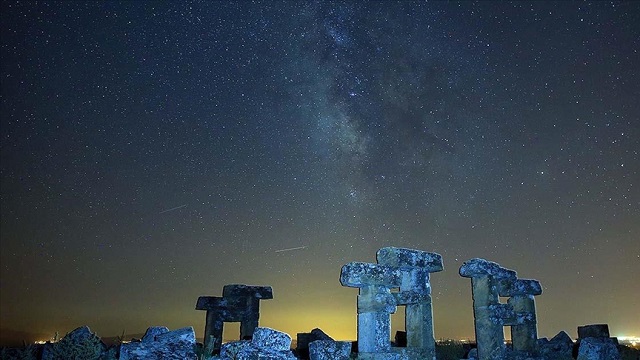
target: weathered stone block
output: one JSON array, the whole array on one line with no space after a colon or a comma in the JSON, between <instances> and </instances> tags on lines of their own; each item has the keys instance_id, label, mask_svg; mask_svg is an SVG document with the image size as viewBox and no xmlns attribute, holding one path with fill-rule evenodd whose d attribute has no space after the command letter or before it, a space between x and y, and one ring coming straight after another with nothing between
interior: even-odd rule
<instances>
[{"instance_id":1,"label":"weathered stone block","mask_svg":"<svg viewBox=\"0 0 640 360\"><path fill-rule=\"evenodd\" d=\"M348 360L351 352L351 343L349 342L328 340L317 340L309 343L309 350L310 360Z\"/></svg>"},{"instance_id":2,"label":"weathered stone block","mask_svg":"<svg viewBox=\"0 0 640 360\"><path fill-rule=\"evenodd\" d=\"M295 356L289 351L283 351L271 349L260 349L253 347L248 347L241 350L236 356L233 360L297 360Z\"/></svg>"},{"instance_id":3,"label":"weathered stone block","mask_svg":"<svg viewBox=\"0 0 640 360\"><path fill-rule=\"evenodd\" d=\"M546 359L561 360L571 360L573 359L572 355L574 343L573 341L567 333L563 331L561 331L550 340L544 343L540 344L540 352L542 356Z\"/></svg>"},{"instance_id":4,"label":"weathered stone block","mask_svg":"<svg viewBox=\"0 0 640 360\"><path fill-rule=\"evenodd\" d=\"M377 264L357 262L352 262L343 266L341 270L340 282L343 286L354 287L378 286L393 287L400 287L402 277L399 269Z\"/></svg>"},{"instance_id":5,"label":"weathered stone block","mask_svg":"<svg viewBox=\"0 0 640 360\"><path fill-rule=\"evenodd\" d=\"M259 327L255 329L253 334L252 343L253 346L261 349L266 348L283 351L289 351L291 344L291 338L288 334L269 328L263 327Z\"/></svg>"},{"instance_id":6,"label":"weathered stone block","mask_svg":"<svg viewBox=\"0 0 640 360\"><path fill-rule=\"evenodd\" d=\"M621 358L618 348L613 340L609 338L587 337L580 340L580 343L578 353L577 360L620 360Z\"/></svg>"},{"instance_id":7,"label":"weathered stone block","mask_svg":"<svg viewBox=\"0 0 640 360\"><path fill-rule=\"evenodd\" d=\"M376 257L379 264L400 268L413 267L421 268L428 272L438 272L443 270L442 256L438 254L419 250L391 247L386 247L378 250Z\"/></svg>"},{"instance_id":8,"label":"weathered stone block","mask_svg":"<svg viewBox=\"0 0 640 360\"><path fill-rule=\"evenodd\" d=\"M251 347L251 341L247 340L240 340L238 341L233 341L222 344L220 351L220 357L224 359L229 358L234 359L241 350L248 347Z\"/></svg>"},{"instance_id":9,"label":"weathered stone block","mask_svg":"<svg viewBox=\"0 0 640 360\"><path fill-rule=\"evenodd\" d=\"M120 348L120 360L196 360L195 347L195 333L192 327L187 327L172 331L155 336L155 340L148 340L152 337L148 337L146 342L134 342L122 344Z\"/></svg>"},{"instance_id":10,"label":"weathered stone block","mask_svg":"<svg viewBox=\"0 0 640 360\"><path fill-rule=\"evenodd\" d=\"M592 324L590 325L579 326L577 330L578 332L578 338L581 339L592 337L597 338L609 338L610 336L608 324Z\"/></svg>"},{"instance_id":11,"label":"weathered stone block","mask_svg":"<svg viewBox=\"0 0 640 360\"><path fill-rule=\"evenodd\" d=\"M223 287L223 297L250 297L258 299L273 299L273 292L272 287L268 286L253 286L241 284L228 284Z\"/></svg>"},{"instance_id":12,"label":"weathered stone block","mask_svg":"<svg viewBox=\"0 0 640 360\"><path fill-rule=\"evenodd\" d=\"M43 346L41 360L54 360L72 358L97 358L106 351L107 347L96 334L92 333L88 326L83 326L75 329L63 337L60 341L53 343L48 343Z\"/></svg>"},{"instance_id":13,"label":"weathered stone block","mask_svg":"<svg viewBox=\"0 0 640 360\"><path fill-rule=\"evenodd\" d=\"M145 333L141 340L143 342L148 342L155 341L156 337L156 336L164 334L170 332L170 331L167 327L161 326L154 326L148 328Z\"/></svg>"},{"instance_id":14,"label":"weathered stone block","mask_svg":"<svg viewBox=\"0 0 640 360\"><path fill-rule=\"evenodd\" d=\"M503 281L499 282L499 287L498 291L500 296L507 297L522 295L538 295L542 294L542 288L539 281L531 279L518 279L514 281Z\"/></svg>"},{"instance_id":15,"label":"weathered stone block","mask_svg":"<svg viewBox=\"0 0 640 360\"><path fill-rule=\"evenodd\" d=\"M357 356L357 360L409 360L406 354L399 352L372 353L359 352Z\"/></svg>"},{"instance_id":16,"label":"weathered stone block","mask_svg":"<svg viewBox=\"0 0 640 360\"><path fill-rule=\"evenodd\" d=\"M298 333L296 339L296 349L298 352L308 350L309 343L319 340L335 340L318 328L314 328L311 332L307 333Z\"/></svg>"},{"instance_id":17,"label":"weathered stone block","mask_svg":"<svg viewBox=\"0 0 640 360\"><path fill-rule=\"evenodd\" d=\"M502 267L496 263L479 258L475 258L464 262L460 268L459 273L462 277L467 277L471 278L475 277L490 276L497 280L505 279L516 280L516 272Z\"/></svg>"}]
</instances>

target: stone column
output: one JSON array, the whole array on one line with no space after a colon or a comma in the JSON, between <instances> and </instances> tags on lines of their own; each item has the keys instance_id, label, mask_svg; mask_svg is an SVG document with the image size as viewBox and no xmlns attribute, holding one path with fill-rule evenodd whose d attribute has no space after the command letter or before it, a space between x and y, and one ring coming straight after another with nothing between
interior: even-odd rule
<instances>
[{"instance_id":1,"label":"stone column","mask_svg":"<svg viewBox=\"0 0 640 360\"><path fill-rule=\"evenodd\" d=\"M516 272L501 267L497 264L483 259L474 258L463 263L459 271L460 276L471 278L474 313L475 332L479 360L505 360L506 352L503 330L505 318L513 318L513 311L510 305L500 304L498 290L501 281L511 281L516 279Z\"/></svg>"},{"instance_id":2,"label":"stone column","mask_svg":"<svg viewBox=\"0 0 640 360\"><path fill-rule=\"evenodd\" d=\"M509 296L508 303L513 309L515 316L513 323L506 323L506 325L511 325L511 336L514 351L520 351L532 354L537 354L539 350L537 340L537 324L535 303L534 296L542 294L542 289L539 281L528 279L520 279L508 284L507 288L502 290L500 296Z\"/></svg>"},{"instance_id":3,"label":"stone column","mask_svg":"<svg viewBox=\"0 0 640 360\"><path fill-rule=\"evenodd\" d=\"M390 315L396 311L395 299L390 291L390 287L399 287L401 280L399 270L376 264L353 262L342 266L340 281L343 286L360 288L357 302L358 322L357 332L358 340L358 353L385 353L390 351Z\"/></svg>"}]
</instances>

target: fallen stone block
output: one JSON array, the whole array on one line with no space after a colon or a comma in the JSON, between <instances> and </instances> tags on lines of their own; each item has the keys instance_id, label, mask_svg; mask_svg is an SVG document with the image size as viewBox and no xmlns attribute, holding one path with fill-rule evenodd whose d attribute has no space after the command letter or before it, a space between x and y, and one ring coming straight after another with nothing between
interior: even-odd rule
<instances>
[{"instance_id":1,"label":"fallen stone block","mask_svg":"<svg viewBox=\"0 0 640 360\"><path fill-rule=\"evenodd\" d=\"M161 326L154 326L148 328L145 333L141 340L143 342L148 342L155 341L156 337L157 336L170 332L170 331L167 327Z\"/></svg>"},{"instance_id":2,"label":"fallen stone block","mask_svg":"<svg viewBox=\"0 0 640 360\"><path fill-rule=\"evenodd\" d=\"M573 352L574 343L570 336L564 331L560 331L557 335L555 335L552 339L547 341L540 344L540 352L542 356L546 359L563 360L572 360L573 358L572 354Z\"/></svg>"},{"instance_id":3,"label":"fallen stone block","mask_svg":"<svg viewBox=\"0 0 640 360\"><path fill-rule=\"evenodd\" d=\"M146 341L134 342L122 344L120 348L120 360L197 360L197 356L195 353L195 333L192 327L183 328L153 336L153 341L151 335L146 337ZM157 330L147 330L148 335Z\"/></svg>"},{"instance_id":4,"label":"fallen stone block","mask_svg":"<svg viewBox=\"0 0 640 360\"><path fill-rule=\"evenodd\" d=\"M610 336L609 329L607 324L590 324L592 325L579 326L577 330L578 332L578 338L581 339L592 337L597 338L609 338Z\"/></svg>"},{"instance_id":5,"label":"fallen stone block","mask_svg":"<svg viewBox=\"0 0 640 360\"><path fill-rule=\"evenodd\" d=\"M577 360L620 360L621 358L618 348L614 341L610 338L606 338L586 337L588 338L581 339L578 352Z\"/></svg>"},{"instance_id":6,"label":"fallen stone block","mask_svg":"<svg viewBox=\"0 0 640 360\"><path fill-rule=\"evenodd\" d=\"M296 355L301 359L309 359L309 343L318 340L335 340L318 328L314 328L311 332L307 333L298 333L296 337Z\"/></svg>"},{"instance_id":7,"label":"fallen stone block","mask_svg":"<svg viewBox=\"0 0 640 360\"><path fill-rule=\"evenodd\" d=\"M317 340L309 343L309 350L310 360L348 360L351 352L351 342L328 340Z\"/></svg>"},{"instance_id":8,"label":"fallen stone block","mask_svg":"<svg viewBox=\"0 0 640 360\"><path fill-rule=\"evenodd\" d=\"M242 340L238 341L233 341L222 344L220 352L220 358L225 359L234 359L240 351L248 347L251 347L251 341L247 340Z\"/></svg>"},{"instance_id":9,"label":"fallen stone block","mask_svg":"<svg viewBox=\"0 0 640 360\"><path fill-rule=\"evenodd\" d=\"M271 349L258 349L254 347L248 347L241 350L232 360L297 360L291 351L283 351ZM222 360L230 360L228 359L222 358Z\"/></svg>"},{"instance_id":10,"label":"fallen stone block","mask_svg":"<svg viewBox=\"0 0 640 360\"><path fill-rule=\"evenodd\" d=\"M254 330L252 341L251 342L253 346L259 349L271 349L283 351L289 351L291 344L291 338L288 334L269 328L263 327L259 327Z\"/></svg>"},{"instance_id":11,"label":"fallen stone block","mask_svg":"<svg viewBox=\"0 0 640 360\"><path fill-rule=\"evenodd\" d=\"M107 350L106 346L96 334L92 333L88 326L84 326L75 329L65 336L58 342L45 344L42 351L41 359L46 360L52 360L76 358L89 359L97 358Z\"/></svg>"}]
</instances>

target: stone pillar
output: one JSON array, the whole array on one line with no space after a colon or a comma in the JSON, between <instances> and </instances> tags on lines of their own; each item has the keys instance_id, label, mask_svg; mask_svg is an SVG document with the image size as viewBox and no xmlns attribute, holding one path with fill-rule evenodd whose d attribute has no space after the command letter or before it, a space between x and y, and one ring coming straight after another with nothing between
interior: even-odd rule
<instances>
[{"instance_id":1,"label":"stone pillar","mask_svg":"<svg viewBox=\"0 0 640 360\"><path fill-rule=\"evenodd\" d=\"M405 305L405 327L407 334L407 347L410 352L415 352L418 358L435 359L435 342L433 326L433 317L430 278L430 273L442 271L443 267L442 258L439 254L416 250L391 247L387 247L379 250L376 255L378 263L399 269L402 277L399 292L395 294L397 305Z\"/></svg>"},{"instance_id":2,"label":"stone pillar","mask_svg":"<svg viewBox=\"0 0 640 360\"><path fill-rule=\"evenodd\" d=\"M379 250L376 255L378 264L360 263L350 263L342 267L340 280L343 286L359 287L358 303L358 344L359 358L387 360L392 359L435 359L435 343L433 328L430 277L430 273L443 270L441 255L417 250L388 247ZM395 312L397 305L405 306L405 326L407 333L407 348L390 348L390 314ZM399 288L398 292L391 292L391 288Z\"/></svg>"},{"instance_id":3,"label":"stone pillar","mask_svg":"<svg viewBox=\"0 0 640 360\"><path fill-rule=\"evenodd\" d=\"M357 331L359 353L385 353L390 351L390 315L396 311L395 299L390 291L390 287L399 287L401 279L399 271L389 267L376 264L353 262L342 266L340 281L343 286L360 288L357 303L358 322Z\"/></svg>"},{"instance_id":4,"label":"stone pillar","mask_svg":"<svg viewBox=\"0 0 640 360\"><path fill-rule=\"evenodd\" d=\"M515 318L513 322L505 324L511 326L511 336L514 351L519 351L531 354L535 354L539 351L537 339L537 324L535 303L534 296L542 294L542 289L539 282L535 280L525 279L519 279L509 284L507 289L500 293L501 296L509 296L508 303L512 308L515 314Z\"/></svg>"},{"instance_id":5,"label":"stone pillar","mask_svg":"<svg viewBox=\"0 0 640 360\"><path fill-rule=\"evenodd\" d=\"M196 305L196 310L206 310L206 321L204 337L205 346L213 348L215 352L219 351L222 341L223 330L224 322L240 322L240 339L248 338L252 336L254 330L258 327L259 319L259 301L263 299L273 299L272 287L266 286L251 286L239 284L224 285L222 297L208 296L203 296L199 297ZM209 345L211 341L215 341L213 345Z\"/></svg>"},{"instance_id":6,"label":"stone pillar","mask_svg":"<svg viewBox=\"0 0 640 360\"><path fill-rule=\"evenodd\" d=\"M524 352L531 355L536 355L538 351L535 306L533 296L541 294L542 290L538 280L518 279L515 271L504 268L495 263L482 259L475 258L465 262L461 267L459 272L461 276L471 278L475 329L479 360L501 360L508 357L506 347L504 343L503 326L511 326L513 350L517 352ZM506 304L499 303L500 296L509 298Z\"/></svg>"}]
</instances>

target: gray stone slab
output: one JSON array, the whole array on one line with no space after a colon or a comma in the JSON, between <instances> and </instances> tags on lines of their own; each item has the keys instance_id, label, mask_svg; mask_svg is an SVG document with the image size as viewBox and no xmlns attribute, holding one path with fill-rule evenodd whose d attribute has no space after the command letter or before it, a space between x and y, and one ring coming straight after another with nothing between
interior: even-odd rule
<instances>
[{"instance_id":1,"label":"gray stone slab","mask_svg":"<svg viewBox=\"0 0 640 360\"><path fill-rule=\"evenodd\" d=\"M386 247L378 250L376 257L379 264L395 267L403 268L408 267L417 267L422 268L429 272L438 272L443 270L442 256L436 253L432 253L424 251L411 249L391 247Z\"/></svg>"},{"instance_id":2,"label":"gray stone slab","mask_svg":"<svg viewBox=\"0 0 640 360\"><path fill-rule=\"evenodd\" d=\"M340 282L344 286L352 287L383 286L391 288L401 286L402 275L399 269L377 264L358 262L352 262L343 266L341 270Z\"/></svg>"},{"instance_id":3,"label":"gray stone slab","mask_svg":"<svg viewBox=\"0 0 640 360\"><path fill-rule=\"evenodd\" d=\"M228 284L223 287L223 297L232 297L236 296L245 297L251 297L259 299L273 299L273 292L272 287L268 286L256 286L240 284Z\"/></svg>"},{"instance_id":4,"label":"gray stone slab","mask_svg":"<svg viewBox=\"0 0 640 360\"><path fill-rule=\"evenodd\" d=\"M459 273L462 277L467 277L469 278L485 276L493 276L496 280L505 279L516 280L517 276L516 272L502 267L498 264L481 258L475 258L464 262L460 268Z\"/></svg>"}]
</instances>

